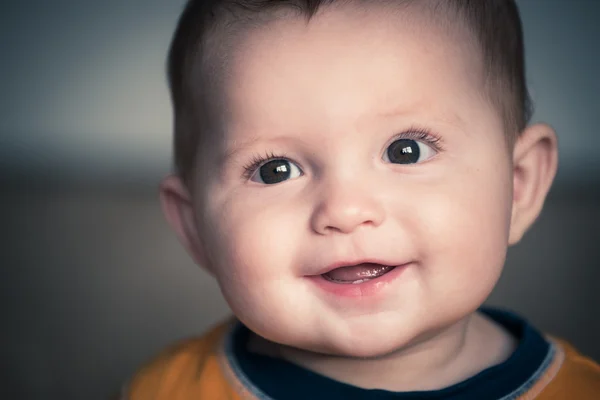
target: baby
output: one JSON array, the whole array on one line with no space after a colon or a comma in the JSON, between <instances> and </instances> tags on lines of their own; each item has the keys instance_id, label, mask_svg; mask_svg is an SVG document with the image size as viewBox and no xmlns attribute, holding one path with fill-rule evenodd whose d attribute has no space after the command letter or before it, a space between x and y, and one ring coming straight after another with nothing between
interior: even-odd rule
<instances>
[{"instance_id":1,"label":"baby","mask_svg":"<svg viewBox=\"0 0 600 400\"><path fill-rule=\"evenodd\" d=\"M190 0L181 17L169 53L169 79L174 108L176 173L161 182L160 196L167 219L194 260L214 276L235 316L202 336L170 348L138 372L124 390L123 399L600 399L600 367L563 341L543 335L522 318L509 312L481 307L500 277L508 246L517 243L539 215L557 168L556 132L545 124L528 125L531 109L525 80L522 29L517 8L513 0Z\"/></svg>"}]
</instances>

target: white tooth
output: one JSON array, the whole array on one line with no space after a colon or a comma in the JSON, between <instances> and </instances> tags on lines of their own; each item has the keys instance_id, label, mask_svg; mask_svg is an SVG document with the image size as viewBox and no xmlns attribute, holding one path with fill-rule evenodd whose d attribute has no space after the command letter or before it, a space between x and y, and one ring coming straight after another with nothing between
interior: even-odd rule
<instances>
[{"instance_id":1,"label":"white tooth","mask_svg":"<svg viewBox=\"0 0 600 400\"><path fill-rule=\"evenodd\" d=\"M370 279L360 279L362 280L357 280L352 282L352 284L359 284L367 281Z\"/></svg>"}]
</instances>

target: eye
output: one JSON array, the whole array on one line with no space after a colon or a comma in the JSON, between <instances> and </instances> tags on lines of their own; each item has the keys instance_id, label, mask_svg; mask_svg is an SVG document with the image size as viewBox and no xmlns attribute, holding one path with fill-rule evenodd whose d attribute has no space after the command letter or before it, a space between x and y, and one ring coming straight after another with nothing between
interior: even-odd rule
<instances>
[{"instance_id":1,"label":"eye","mask_svg":"<svg viewBox=\"0 0 600 400\"><path fill-rule=\"evenodd\" d=\"M415 164L426 160L434 156L436 152L432 147L417 140L403 138L397 140L390 144L390 145L385 153L385 160L396 164Z\"/></svg>"},{"instance_id":2,"label":"eye","mask_svg":"<svg viewBox=\"0 0 600 400\"><path fill-rule=\"evenodd\" d=\"M261 165L251 177L252 181L270 185L279 183L291 179L297 178L302 174L300 168L294 163L284 159L274 159L276 160L271 160Z\"/></svg>"}]
</instances>

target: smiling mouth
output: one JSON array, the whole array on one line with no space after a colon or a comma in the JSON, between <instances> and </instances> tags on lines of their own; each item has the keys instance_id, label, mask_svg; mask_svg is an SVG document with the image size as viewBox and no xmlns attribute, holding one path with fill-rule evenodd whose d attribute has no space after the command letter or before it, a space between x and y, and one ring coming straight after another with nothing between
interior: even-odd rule
<instances>
[{"instance_id":1,"label":"smiling mouth","mask_svg":"<svg viewBox=\"0 0 600 400\"><path fill-rule=\"evenodd\" d=\"M336 268L328 272L321 275L325 279L331 282L339 284L359 284L376 279L392 271L397 266L391 266L372 263L362 263L355 265Z\"/></svg>"}]
</instances>

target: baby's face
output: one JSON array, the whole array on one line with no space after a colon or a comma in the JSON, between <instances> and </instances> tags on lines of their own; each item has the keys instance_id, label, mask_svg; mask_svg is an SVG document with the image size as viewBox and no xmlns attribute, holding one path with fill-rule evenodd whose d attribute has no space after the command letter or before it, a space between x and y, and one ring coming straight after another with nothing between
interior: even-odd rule
<instances>
[{"instance_id":1,"label":"baby's face","mask_svg":"<svg viewBox=\"0 0 600 400\"><path fill-rule=\"evenodd\" d=\"M306 25L302 19L281 21L252 33L239 45L230 64L225 92L225 117L220 151L202 153L207 166L200 191L204 207L198 218L201 237L209 255L212 269L233 312L251 329L270 340L308 350L351 356L378 356L417 341L465 317L481 305L496 284L504 262L510 227L512 196L512 165L498 113L484 100L482 72L477 52L467 46L468 37L452 36L417 17L401 20L382 10L364 14L348 9L323 13ZM363 263L369 264L325 274L334 267Z\"/></svg>"}]
</instances>

